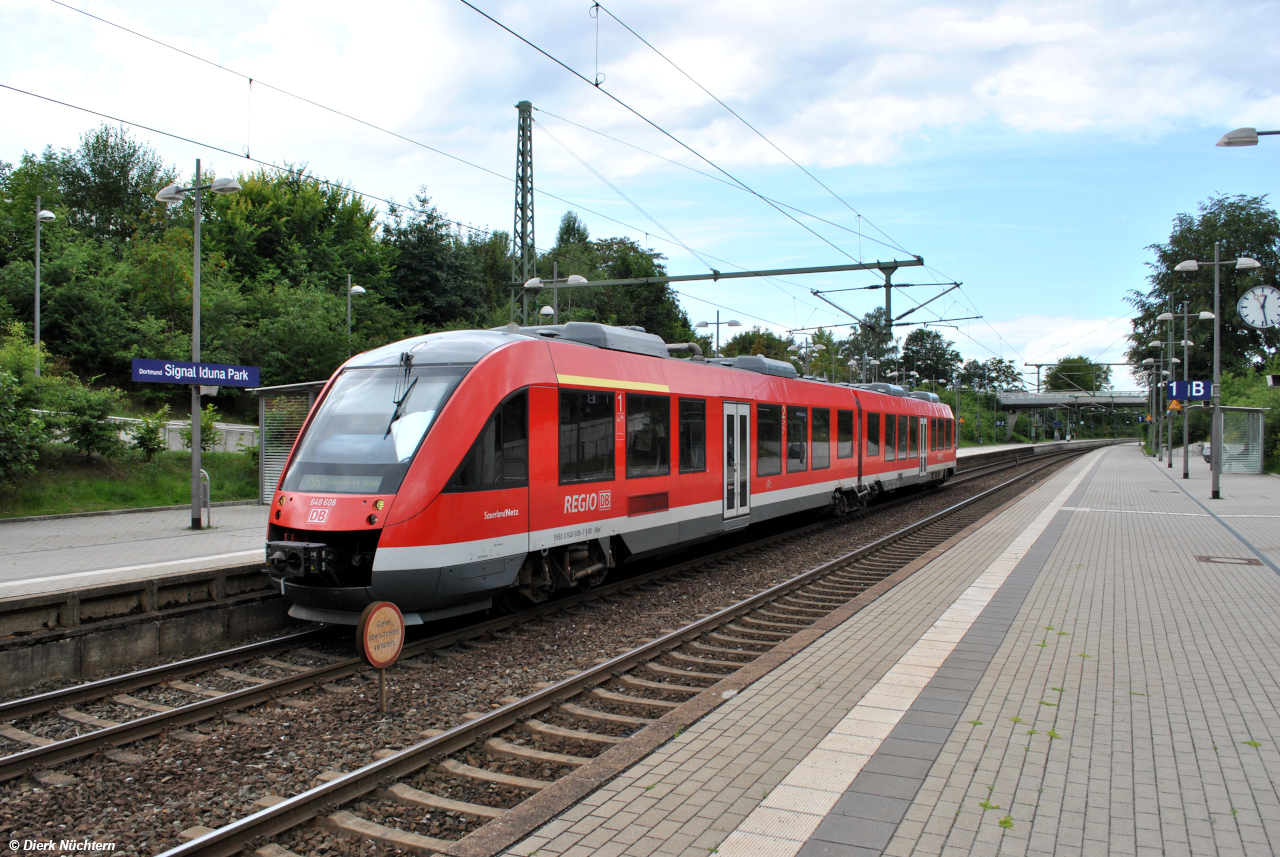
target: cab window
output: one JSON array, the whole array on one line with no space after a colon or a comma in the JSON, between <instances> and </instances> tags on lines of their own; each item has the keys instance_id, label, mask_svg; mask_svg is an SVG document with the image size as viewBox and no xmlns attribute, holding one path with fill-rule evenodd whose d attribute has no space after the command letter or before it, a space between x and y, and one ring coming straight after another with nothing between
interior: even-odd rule
<instances>
[{"instance_id":1,"label":"cab window","mask_svg":"<svg viewBox=\"0 0 1280 857\"><path fill-rule=\"evenodd\" d=\"M446 492L456 492L528 487L528 397L526 388L514 394L496 408L446 487Z\"/></svg>"}]
</instances>

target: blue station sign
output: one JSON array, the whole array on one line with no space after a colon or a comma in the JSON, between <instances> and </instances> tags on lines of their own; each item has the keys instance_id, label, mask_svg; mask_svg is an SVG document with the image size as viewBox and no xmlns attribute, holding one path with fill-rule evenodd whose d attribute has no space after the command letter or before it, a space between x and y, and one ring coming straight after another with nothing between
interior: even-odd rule
<instances>
[{"instance_id":1,"label":"blue station sign","mask_svg":"<svg viewBox=\"0 0 1280 857\"><path fill-rule=\"evenodd\" d=\"M140 382L237 387L259 387L260 367L200 363L157 359L133 358L132 363L132 381Z\"/></svg>"},{"instance_id":2,"label":"blue station sign","mask_svg":"<svg viewBox=\"0 0 1280 857\"><path fill-rule=\"evenodd\" d=\"M1207 381L1174 381L1167 384L1167 399L1181 401L1205 401L1211 399L1211 383Z\"/></svg>"}]
</instances>

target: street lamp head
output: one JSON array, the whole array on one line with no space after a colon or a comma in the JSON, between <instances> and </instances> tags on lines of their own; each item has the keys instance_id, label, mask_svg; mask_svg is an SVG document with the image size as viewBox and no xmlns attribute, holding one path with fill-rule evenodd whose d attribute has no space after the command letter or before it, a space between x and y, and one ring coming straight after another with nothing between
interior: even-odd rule
<instances>
[{"instance_id":1,"label":"street lamp head","mask_svg":"<svg viewBox=\"0 0 1280 857\"><path fill-rule=\"evenodd\" d=\"M1174 364L1180 364L1182 359L1174 357L1172 358L1171 358L1170 362Z\"/></svg>"},{"instance_id":2,"label":"street lamp head","mask_svg":"<svg viewBox=\"0 0 1280 857\"><path fill-rule=\"evenodd\" d=\"M1161 341L1152 341L1148 343L1148 347L1154 347L1158 348L1162 347L1166 344Z\"/></svg>"},{"instance_id":3,"label":"street lamp head","mask_svg":"<svg viewBox=\"0 0 1280 857\"><path fill-rule=\"evenodd\" d=\"M350 286L349 294L354 295L359 295L366 294L367 290L363 287L358 285Z\"/></svg>"},{"instance_id":4,"label":"street lamp head","mask_svg":"<svg viewBox=\"0 0 1280 857\"><path fill-rule=\"evenodd\" d=\"M1178 342L1177 344L1186 347L1194 347L1194 342L1185 339Z\"/></svg>"},{"instance_id":5,"label":"street lamp head","mask_svg":"<svg viewBox=\"0 0 1280 857\"><path fill-rule=\"evenodd\" d=\"M1250 257L1239 257L1236 261L1236 265L1235 266L1237 270L1245 270L1261 268L1261 264L1257 260Z\"/></svg>"},{"instance_id":6,"label":"street lamp head","mask_svg":"<svg viewBox=\"0 0 1280 857\"><path fill-rule=\"evenodd\" d=\"M1203 311L1198 314L1198 318L1202 320L1213 320L1215 317L1214 313L1206 311Z\"/></svg>"},{"instance_id":7,"label":"street lamp head","mask_svg":"<svg viewBox=\"0 0 1280 857\"><path fill-rule=\"evenodd\" d=\"M1197 272L1199 269L1199 262L1196 260L1186 260L1179 263L1174 267L1174 271L1179 272Z\"/></svg>"},{"instance_id":8,"label":"street lamp head","mask_svg":"<svg viewBox=\"0 0 1280 857\"><path fill-rule=\"evenodd\" d=\"M869 365L874 366L879 366L881 362L877 359L873 359L869 361Z\"/></svg>"},{"instance_id":9,"label":"street lamp head","mask_svg":"<svg viewBox=\"0 0 1280 857\"><path fill-rule=\"evenodd\" d=\"M793 352L798 353L800 350L800 346L797 344L793 344L787 348L787 352Z\"/></svg>"},{"instance_id":10,"label":"street lamp head","mask_svg":"<svg viewBox=\"0 0 1280 857\"><path fill-rule=\"evenodd\" d=\"M46 223L54 221L56 219L56 215L52 211L42 209L37 214L36 218L38 223Z\"/></svg>"},{"instance_id":11,"label":"street lamp head","mask_svg":"<svg viewBox=\"0 0 1280 857\"><path fill-rule=\"evenodd\" d=\"M1143 365L1151 365L1155 363L1154 358L1145 358L1142 362Z\"/></svg>"},{"instance_id":12,"label":"street lamp head","mask_svg":"<svg viewBox=\"0 0 1280 857\"><path fill-rule=\"evenodd\" d=\"M580 275L570 275L566 282L569 285L580 285L589 282L586 278Z\"/></svg>"},{"instance_id":13,"label":"street lamp head","mask_svg":"<svg viewBox=\"0 0 1280 857\"><path fill-rule=\"evenodd\" d=\"M708 322L704 321L699 321L693 326L696 328L704 328L708 327Z\"/></svg>"},{"instance_id":14,"label":"street lamp head","mask_svg":"<svg viewBox=\"0 0 1280 857\"><path fill-rule=\"evenodd\" d=\"M156 200L163 203L167 203L182 202L185 197L185 194L178 184L172 184L159 191L155 196Z\"/></svg>"},{"instance_id":15,"label":"street lamp head","mask_svg":"<svg viewBox=\"0 0 1280 857\"><path fill-rule=\"evenodd\" d=\"M554 311L552 307L543 305L539 311L540 315L545 318L550 318L554 315Z\"/></svg>"},{"instance_id":16,"label":"street lamp head","mask_svg":"<svg viewBox=\"0 0 1280 857\"><path fill-rule=\"evenodd\" d=\"M242 189L241 185L234 179L229 177L214 179L210 186L210 192L217 194L230 194L240 192Z\"/></svg>"},{"instance_id":17,"label":"street lamp head","mask_svg":"<svg viewBox=\"0 0 1280 857\"><path fill-rule=\"evenodd\" d=\"M1170 321L1174 320L1175 316L1172 312L1166 312L1158 315L1156 321Z\"/></svg>"},{"instance_id":18,"label":"street lamp head","mask_svg":"<svg viewBox=\"0 0 1280 857\"><path fill-rule=\"evenodd\" d=\"M826 350L826 346L820 343L812 345L812 350L818 351L822 351Z\"/></svg>"},{"instance_id":19,"label":"street lamp head","mask_svg":"<svg viewBox=\"0 0 1280 857\"><path fill-rule=\"evenodd\" d=\"M736 319L732 319L728 321L727 320L726 325L730 327L741 327L742 323Z\"/></svg>"},{"instance_id":20,"label":"street lamp head","mask_svg":"<svg viewBox=\"0 0 1280 857\"><path fill-rule=\"evenodd\" d=\"M542 286L542 282L541 278L534 277L525 282L524 287L527 288L539 288Z\"/></svg>"},{"instance_id":21,"label":"street lamp head","mask_svg":"<svg viewBox=\"0 0 1280 857\"><path fill-rule=\"evenodd\" d=\"M1254 146L1258 144L1258 133L1255 127L1246 127L1233 130L1222 136L1216 144L1219 147L1231 147Z\"/></svg>"}]
</instances>

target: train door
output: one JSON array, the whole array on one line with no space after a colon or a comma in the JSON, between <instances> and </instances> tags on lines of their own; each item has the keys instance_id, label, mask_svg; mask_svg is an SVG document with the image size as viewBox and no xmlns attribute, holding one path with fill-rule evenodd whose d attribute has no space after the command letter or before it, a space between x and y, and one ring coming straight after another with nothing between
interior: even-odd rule
<instances>
[{"instance_id":1,"label":"train door","mask_svg":"<svg viewBox=\"0 0 1280 857\"><path fill-rule=\"evenodd\" d=\"M923 474L927 473L928 463L928 452L930 448L929 429L930 420L926 417L921 417L919 420L919 457L920 473Z\"/></svg>"},{"instance_id":2,"label":"train door","mask_svg":"<svg viewBox=\"0 0 1280 857\"><path fill-rule=\"evenodd\" d=\"M750 511L750 493L749 489L750 469L750 404L725 402L723 407L724 417L724 454L723 463L724 485L724 518L729 519L748 515Z\"/></svg>"}]
</instances>

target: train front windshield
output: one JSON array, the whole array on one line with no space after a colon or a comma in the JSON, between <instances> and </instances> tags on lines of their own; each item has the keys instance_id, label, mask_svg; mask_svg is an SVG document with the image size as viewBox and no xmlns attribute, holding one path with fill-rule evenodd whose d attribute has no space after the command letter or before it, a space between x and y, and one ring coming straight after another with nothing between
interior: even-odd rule
<instances>
[{"instance_id":1,"label":"train front windshield","mask_svg":"<svg viewBox=\"0 0 1280 857\"><path fill-rule=\"evenodd\" d=\"M352 368L341 372L299 444L281 490L314 493L365 494L396 492L422 440L468 367L424 366L405 372L401 367Z\"/></svg>"}]
</instances>

